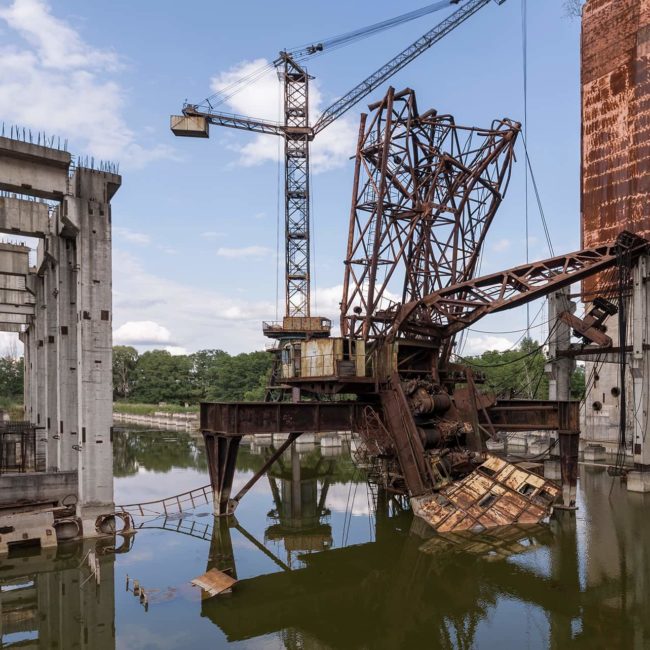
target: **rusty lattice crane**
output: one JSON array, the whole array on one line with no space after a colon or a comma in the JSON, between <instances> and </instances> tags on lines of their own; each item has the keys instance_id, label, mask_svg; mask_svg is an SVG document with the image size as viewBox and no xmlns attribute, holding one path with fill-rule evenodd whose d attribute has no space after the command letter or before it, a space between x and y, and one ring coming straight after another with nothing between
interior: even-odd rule
<instances>
[{"instance_id":1,"label":"rusty lattice crane","mask_svg":"<svg viewBox=\"0 0 650 650\"><path fill-rule=\"evenodd\" d=\"M264 332L267 337L281 340L325 337L329 335L331 324L327 318L311 318L310 207L310 144L318 134L374 90L489 3L503 4L506 0L468 0L446 19L426 33L327 108L312 126L309 117L309 82L312 78L301 64L308 58L366 35L375 33L440 9L459 4L462 0L442 0L426 7L339 37L291 51L282 51L273 63L284 83L284 122L279 123L216 111L209 99L200 104L184 104L181 115L171 117L171 130L176 136L209 138L209 125L221 126L282 137L284 141L285 186L284 191L285 217L285 318L282 323L264 323Z\"/></svg>"},{"instance_id":2,"label":"rusty lattice crane","mask_svg":"<svg viewBox=\"0 0 650 650\"><path fill-rule=\"evenodd\" d=\"M571 506L575 496L579 431L578 402L500 399L477 388L480 381L469 366L452 360L455 336L488 314L520 306L619 264L621 258L634 259L648 251L648 241L624 232L616 242L474 278L486 233L507 188L519 124L504 119L485 129L457 126L451 116L419 112L413 91L396 92L391 88L384 99L371 107L372 117L362 116L357 152L341 315L342 336L286 345L283 350L282 381L313 399L297 403L201 404L201 427L205 438L217 514L231 514L246 491L302 432L354 431L360 434L370 457L378 460L380 482L385 489L409 495L416 511L438 527L476 528L507 523L540 521L560 493L557 487L538 476L486 455L486 441L500 432L558 431L565 505ZM229 494L241 435L289 432L289 438L236 496ZM598 346L609 345L597 323L580 329ZM354 395L355 400L331 398ZM474 492L464 484L472 480Z\"/></svg>"}]
</instances>

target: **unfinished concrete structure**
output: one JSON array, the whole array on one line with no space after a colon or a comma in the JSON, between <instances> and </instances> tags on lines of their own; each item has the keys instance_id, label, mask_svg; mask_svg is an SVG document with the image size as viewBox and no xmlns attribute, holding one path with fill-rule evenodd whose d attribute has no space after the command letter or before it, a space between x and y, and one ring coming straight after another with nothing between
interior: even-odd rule
<instances>
[{"instance_id":1,"label":"unfinished concrete structure","mask_svg":"<svg viewBox=\"0 0 650 650\"><path fill-rule=\"evenodd\" d=\"M75 513L65 524L68 533L76 525L83 536L96 535L113 512L112 439L112 337L111 200L122 180L107 164L98 170L74 164L69 152L2 136L0 144L0 232L38 238L35 267L28 264L28 247L3 244L0 248L0 330L20 332L25 358L25 418L38 428L37 446L45 458L45 472L0 477L0 507L11 513L19 503L22 508L76 503Z\"/></svg>"},{"instance_id":2,"label":"unfinished concrete structure","mask_svg":"<svg viewBox=\"0 0 650 650\"><path fill-rule=\"evenodd\" d=\"M582 246L596 246L610 239L623 229L648 237L650 233L650 141L648 131L650 116L650 0L588 0L583 10L582 45ZM626 340L628 351L625 390L621 388L620 355L616 354L589 360L586 369L588 388L583 417L583 437L586 442L600 444L610 451L618 450L621 427L620 406L625 405L625 430L628 453L632 453L636 464L650 467L650 444L645 444L648 421L647 399L650 379L648 349L648 259L643 257L634 270L633 295L626 291L626 335L620 338L617 315L606 319L607 332L616 347ZM583 292L587 310L596 295L609 295L617 302L616 276L601 274L583 281Z\"/></svg>"}]
</instances>

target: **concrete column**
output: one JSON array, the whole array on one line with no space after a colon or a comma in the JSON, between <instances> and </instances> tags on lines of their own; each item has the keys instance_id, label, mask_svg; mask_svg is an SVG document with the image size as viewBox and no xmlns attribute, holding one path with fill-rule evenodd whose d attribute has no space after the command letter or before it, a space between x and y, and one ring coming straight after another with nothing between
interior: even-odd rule
<instances>
[{"instance_id":1,"label":"concrete column","mask_svg":"<svg viewBox=\"0 0 650 650\"><path fill-rule=\"evenodd\" d=\"M577 305L569 298L570 287L567 287L550 295L548 308L550 333L549 340L549 356L551 360L546 366L545 370L549 380L549 399L567 401L571 399L570 388L571 375L575 368L575 363L574 359L558 357L558 352L570 349L571 329L568 324L558 319L559 314L566 311L574 313Z\"/></svg>"},{"instance_id":2,"label":"concrete column","mask_svg":"<svg viewBox=\"0 0 650 650\"><path fill-rule=\"evenodd\" d=\"M79 501L78 514L83 519L84 535L93 535L97 516L113 510L112 411L112 285L110 199L119 186L120 176L78 168L71 181L74 194L79 200L76 218L79 228L77 239L77 296L78 410L81 429L81 459L79 469Z\"/></svg>"},{"instance_id":3,"label":"concrete column","mask_svg":"<svg viewBox=\"0 0 650 650\"><path fill-rule=\"evenodd\" d=\"M634 464L650 468L650 439L647 439L648 427L648 398L650 387L650 352L646 349L650 340L650 333L648 301L650 300L650 286L647 281L650 276L650 257L646 256L640 258L634 270L633 282L632 315L632 343L633 349L630 362L630 367L632 378L632 399L630 403L634 416L632 425L633 429L633 437L632 441Z\"/></svg>"},{"instance_id":4,"label":"concrete column","mask_svg":"<svg viewBox=\"0 0 650 650\"><path fill-rule=\"evenodd\" d=\"M45 285L43 276L35 276L34 281L36 292L35 317L35 356L33 368L33 375L35 386L35 404L36 410L34 423L38 426L46 427L47 407L47 379L48 375L47 358L45 351L45 341L47 334L47 314L45 298ZM46 463L49 467L49 457ZM39 246L44 244L40 241Z\"/></svg>"},{"instance_id":5,"label":"concrete column","mask_svg":"<svg viewBox=\"0 0 650 650\"><path fill-rule=\"evenodd\" d=\"M62 470L78 470L79 453L75 448L81 444L81 428L79 424L77 382L78 368L76 289L77 279L76 256L76 239L60 237L59 242L59 252L57 270L58 299L57 306L57 322L60 412L59 410L60 460Z\"/></svg>"},{"instance_id":6,"label":"concrete column","mask_svg":"<svg viewBox=\"0 0 650 650\"><path fill-rule=\"evenodd\" d=\"M45 303L45 334L44 343L47 372L46 383L47 403L44 424L46 428L47 446L47 471L57 471L61 470L60 459L60 449L59 420L60 398L59 393L60 371L58 360L58 338L57 334L58 312L58 288L56 280L56 264L54 257L57 253L58 238L54 237L46 243L50 248L43 275Z\"/></svg>"}]
</instances>

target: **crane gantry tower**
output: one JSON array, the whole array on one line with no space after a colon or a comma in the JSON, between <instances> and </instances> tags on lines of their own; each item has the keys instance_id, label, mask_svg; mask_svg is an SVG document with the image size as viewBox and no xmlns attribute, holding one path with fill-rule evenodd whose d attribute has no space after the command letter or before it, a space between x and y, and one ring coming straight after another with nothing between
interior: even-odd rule
<instances>
[{"instance_id":1,"label":"crane gantry tower","mask_svg":"<svg viewBox=\"0 0 650 650\"><path fill-rule=\"evenodd\" d=\"M284 85L284 122L280 123L215 111L209 99L200 104L184 104L181 115L171 116L171 131L178 136L208 138L210 125L222 126L259 133L276 135L284 139L285 190L284 194L285 216L285 317L282 323L264 323L264 335L276 339L299 339L329 336L331 324L327 318L311 318L310 201L310 144L319 133L383 83L489 3L503 4L506 0L467 0L454 12L329 106L312 126L309 117L309 83L312 78L301 64L305 59L325 51L328 46L326 41L290 51L282 51L273 63ZM357 38L364 33L373 33L404 21L448 6L461 4L461 0L442 0L422 9L351 33L351 37ZM335 41L339 44L343 41L339 36Z\"/></svg>"}]
</instances>

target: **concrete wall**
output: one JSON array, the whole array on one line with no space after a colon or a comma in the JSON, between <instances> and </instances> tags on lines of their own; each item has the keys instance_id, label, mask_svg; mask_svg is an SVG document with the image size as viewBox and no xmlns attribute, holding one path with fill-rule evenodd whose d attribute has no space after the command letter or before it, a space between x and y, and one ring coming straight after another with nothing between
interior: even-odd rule
<instances>
[{"instance_id":1,"label":"concrete wall","mask_svg":"<svg viewBox=\"0 0 650 650\"><path fill-rule=\"evenodd\" d=\"M54 473L50 472L43 472L19 474L8 474L0 475L0 507L4 508L22 501L29 502L56 503L68 496L77 494L78 482L77 470L70 471Z\"/></svg>"},{"instance_id":2,"label":"concrete wall","mask_svg":"<svg viewBox=\"0 0 650 650\"><path fill-rule=\"evenodd\" d=\"M33 294L32 305L26 298L11 307L5 327L14 326L18 318L24 325L21 337L24 343L26 368L25 395L26 417L41 428L37 436L46 449L46 468L51 473L74 472L76 476L75 493L78 497L77 515L82 519L85 535L94 535L96 517L113 511L112 430L112 321L111 199L121 184L121 177L109 172L83 168L70 169L71 156L66 152L0 137L0 189L18 192L18 196L0 197L0 232L11 232L40 238L35 268L28 269L25 260L16 256L17 251L0 249L0 288L12 288L9 273L26 276L22 294ZM58 206L51 207L22 195L58 200Z\"/></svg>"}]
</instances>

